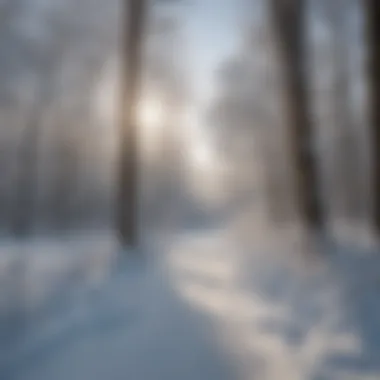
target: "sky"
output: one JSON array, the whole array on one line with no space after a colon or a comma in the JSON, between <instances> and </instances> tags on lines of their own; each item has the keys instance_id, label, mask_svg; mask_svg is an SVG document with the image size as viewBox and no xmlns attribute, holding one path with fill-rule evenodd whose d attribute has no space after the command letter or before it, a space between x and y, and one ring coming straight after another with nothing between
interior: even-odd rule
<instances>
[{"instance_id":1,"label":"sky","mask_svg":"<svg viewBox=\"0 0 380 380\"><path fill-rule=\"evenodd\" d=\"M209 99L213 92L213 83L215 80L215 71L223 61L236 52L241 36L241 6L242 0L193 0L189 6L184 7L181 16L184 21L184 28L185 40L187 44L186 49L186 53L190 57L188 70L193 82L193 88L197 97L201 100L205 100Z\"/></svg>"},{"instance_id":2,"label":"sky","mask_svg":"<svg viewBox=\"0 0 380 380\"><path fill-rule=\"evenodd\" d=\"M206 151L211 152L211 142L209 134L210 130L204 123L203 113L212 102L216 94L218 82L217 71L224 62L237 53L241 45L242 33L242 12L244 0L189 0L188 2L177 8L177 16L181 21L181 32L183 36L184 45L179 53L185 56L185 75L191 98L187 105L186 124L186 129L195 144L191 145L197 147L194 152L196 163L201 156L203 163Z\"/></svg>"}]
</instances>

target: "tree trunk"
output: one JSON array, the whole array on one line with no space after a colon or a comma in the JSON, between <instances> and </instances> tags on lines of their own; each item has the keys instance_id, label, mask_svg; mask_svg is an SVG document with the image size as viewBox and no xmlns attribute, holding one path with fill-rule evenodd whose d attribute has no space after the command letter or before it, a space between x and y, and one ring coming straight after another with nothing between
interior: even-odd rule
<instances>
[{"instance_id":1,"label":"tree trunk","mask_svg":"<svg viewBox=\"0 0 380 380\"><path fill-rule=\"evenodd\" d=\"M371 134L372 150L372 165L373 175L372 179L373 183L373 212L374 224L377 232L380 232L380 2L377 0L365 0L364 4L365 6L368 44L368 61L369 111L369 117Z\"/></svg>"},{"instance_id":2,"label":"tree trunk","mask_svg":"<svg viewBox=\"0 0 380 380\"><path fill-rule=\"evenodd\" d=\"M117 225L120 241L123 245L136 246L138 238L138 164L137 114L137 102L141 65L141 56L143 32L143 26L145 6L145 0L125 0L125 24L123 30L122 61L122 71L121 84L122 90L120 124L120 139L121 141L118 204L117 217Z\"/></svg>"},{"instance_id":3,"label":"tree trunk","mask_svg":"<svg viewBox=\"0 0 380 380\"><path fill-rule=\"evenodd\" d=\"M360 179L360 161L359 148L356 142L357 138L355 131L355 126L353 117L350 106L350 90L349 53L347 37L348 32L346 23L345 0L331 2L330 0L327 4L326 17L329 23L332 34L332 49L331 53L333 61L334 79L332 91L333 95L332 101L335 133L334 134L335 139L334 146L336 163L333 180L333 198L339 216L351 220L355 220L359 219L362 213L362 182Z\"/></svg>"},{"instance_id":4,"label":"tree trunk","mask_svg":"<svg viewBox=\"0 0 380 380\"><path fill-rule=\"evenodd\" d=\"M14 185L15 189L14 199L12 207L11 224L11 230L13 235L17 237L25 237L31 234L33 230L33 225L36 219L36 209L38 176L38 167L41 132L41 116L46 110L53 97L53 88L51 84L54 73L54 64L49 63L49 67L46 67L45 75L46 81L44 84L37 84L38 89L35 97L36 99L26 124L24 133L22 134L19 148L17 154L17 168L16 177Z\"/></svg>"},{"instance_id":5,"label":"tree trunk","mask_svg":"<svg viewBox=\"0 0 380 380\"><path fill-rule=\"evenodd\" d=\"M33 224L36 219L36 209L39 161L42 115L54 101L57 66L61 64L64 48L63 40L59 39L50 50L46 52L42 62L41 73L44 79L43 83L38 75L37 89L35 99L28 122L25 129L25 133L20 144L19 152L17 152L17 170L15 184L15 200L12 211L11 231L16 236L23 236L30 235L33 229ZM64 34L60 29L56 33L63 39Z\"/></svg>"},{"instance_id":6,"label":"tree trunk","mask_svg":"<svg viewBox=\"0 0 380 380\"><path fill-rule=\"evenodd\" d=\"M77 143L72 135L73 131L69 127L68 123L63 118L59 120L62 116L58 113L56 116L58 119L55 127L56 139L54 142L56 158L55 167L52 196L52 202L51 209L53 213L53 228L55 232L66 232L70 229L72 220L72 200L76 183L78 179L78 170L79 160ZM87 197L91 197L90 193ZM77 218L81 217L78 214Z\"/></svg>"},{"instance_id":7,"label":"tree trunk","mask_svg":"<svg viewBox=\"0 0 380 380\"><path fill-rule=\"evenodd\" d=\"M307 77L305 61L305 49L304 40L306 33L304 25L305 21L305 2L301 0L270 0L270 10L274 32L276 37L283 74L287 104L286 103L287 120L291 152L295 168L296 188L302 222L308 227L319 230L323 227L323 218L319 189L315 152L313 148L313 135L311 125L307 84Z\"/></svg>"},{"instance_id":8,"label":"tree trunk","mask_svg":"<svg viewBox=\"0 0 380 380\"><path fill-rule=\"evenodd\" d=\"M11 225L12 233L15 237L24 237L31 234L34 218L34 209L36 197L37 183L38 144L39 138L39 118L40 110L38 105L31 116L30 121L25 127L25 133L22 137L20 144L17 160L17 175L15 183L15 195L12 214L12 221Z\"/></svg>"}]
</instances>

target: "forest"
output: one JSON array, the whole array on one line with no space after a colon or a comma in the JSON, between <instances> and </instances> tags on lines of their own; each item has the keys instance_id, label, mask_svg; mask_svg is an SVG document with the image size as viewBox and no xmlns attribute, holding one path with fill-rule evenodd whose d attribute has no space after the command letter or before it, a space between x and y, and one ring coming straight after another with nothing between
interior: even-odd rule
<instances>
[{"instance_id":1,"label":"forest","mask_svg":"<svg viewBox=\"0 0 380 380\"><path fill-rule=\"evenodd\" d=\"M0 358L0 379L187 379L374 379L380 376L379 290L380 268L380 2L369 0L0 0ZM93 352L84 354L85 339L91 339ZM103 340L109 352L101 350Z\"/></svg>"}]
</instances>

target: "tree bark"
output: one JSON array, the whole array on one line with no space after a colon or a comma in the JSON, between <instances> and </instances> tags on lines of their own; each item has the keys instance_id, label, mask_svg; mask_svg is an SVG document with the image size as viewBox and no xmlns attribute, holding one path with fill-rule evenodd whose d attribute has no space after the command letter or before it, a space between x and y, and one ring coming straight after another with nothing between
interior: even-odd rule
<instances>
[{"instance_id":1,"label":"tree bark","mask_svg":"<svg viewBox=\"0 0 380 380\"><path fill-rule=\"evenodd\" d=\"M296 188L302 222L309 228L320 230L324 223L321 202L319 195L319 185L315 152L313 148L314 137L312 132L307 85L307 80L305 46L305 2L301 0L270 0L270 11L274 32L278 45L278 49L282 68L286 99L287 120L291 152L295 168Z\"/></svg>"},{"instance_id":2,"label":"tree bark","mask_svg":"<svg viewBox=\"0 0 380 380\"><path fill-rule=\"evenodd\" d=\"M26 125L25 130L19 149L17 166L17 177L15 183L15 195L11 226L12 234L16 237L24 237L31 234L34 220L34 211L36 195L37 170L39 137L39 106L37 110L33 110L33 115L31 115L30 122Z\"/></svg>"},{"instance_id":3,"label":"tree bark","mask_svg":"<svg viewBox=\"0 0 380 380\"><path fill-rule=\"evenodd\" d=\"M368 45L368 88L369 114L372 148L372 156L373 206L373 218L376 231L380 233L380 2L377 0L365 0L364 5L365 7Z\"/></svg>"},{"instance_id":4,"label":"tree bark","mask_svg":"<svg viewBox=\"0 0 380 380\"><path fill-rule=\"evenodd\" d=\"M121 103L120 126L120 135L121 145L119 169L119 179L117 219L117 227L121 244L124 245L135 246L138 241L138 150L137 117L137 103L141 66L141 56L143 33L143 24L145 13L145 0L125 0L125 14L123 30L123 34L121 80Z\"/></svg>"},{"instance_id":5,"label":"tree bark","mask_svg":"<svg viewBox=\"0 0 380 380\"><path fill-rule=\"evenodd\" d=\"M362 211L362 181L360 181L360 157L356 140L354 119L350 107L350 92L349 51L347 37L349 32L346 21L347 15L345 11L345 0L331 2L330 0L325 4L326 10L326 18L329 24L332 35L331 54L334 73L334 78L332 90L333 97L332 101L335 132L334 148L336 163L333 180L333 197L338 214L350 220L354 220L360 218Z\"/></svg>"}]
</instances>

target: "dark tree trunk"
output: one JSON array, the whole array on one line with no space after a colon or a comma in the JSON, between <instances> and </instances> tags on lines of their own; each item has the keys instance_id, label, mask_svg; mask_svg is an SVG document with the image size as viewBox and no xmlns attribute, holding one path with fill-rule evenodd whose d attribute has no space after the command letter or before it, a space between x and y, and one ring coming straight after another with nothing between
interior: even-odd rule
<instances>
[{"instance_id":1,"label":"dark tree trunk","mask_svg":"<svg viewBox=\"0 0 380 380\"><path fill-rule=\"evenodd\" d=\"M307 84L305 44L306 31L305 24L305 2L301 0L270 0L270 11L274 30L278 46L279 54L283 71L283 77L287 102L286 106L289 137L295 170L297 195L302 220L307 227L319 230L323 227L323 216L319 191L318 177L315 153L313 146L313 135L311 125Z\"/></svg>"},{"instance_id":2,"label":"dark tree trunk","mask_svg":"<svg viewBox=\"0 0 380 380\"><path fill-rule=\"evenodd\" d=\"M121 141L119 183L117 219L117 226L120 240L123 245L136 246L138 237L138 158L137 113L137 103L141 66L141 56L143 33L143 25L145 10L145 0L125 0L125 24L123 28L122 63L122 74L121 83L122 91L120 123L120 139Z\"/></svg>"},{"instance_id":3,"label":"dark tree trunk","mask_svg":"<svg viewBox=\"0 0 380 380\"><path fill-rule=\"evenodd\" d=\"M78 179L77 172L79 163L78 152L75 139L70 135L72 132L65 123L64 120L58 120L57 125L55 125L56 141L54 141L56 152L55 175L53 185L51 210L52 212L53 229L57 232L67 232L71 226L72 218L71 219L72 207L72 200L76 183ZM55 117L62 117L59 114ZM87 195L91 198L91 193Z\"/></svg>"},{"instance_id":4,"label":"dark tree trunk","mask_svg":"<svg viewBox=\"0 0 380 380\"><path fill-rule=\"evenodd\" d=\"M333 98L332 102L333 108L334 122L336 130L334 145L336 163L333 180L333 198L339 215L351 220L359 219L361 215L363 207L362 202L362 183L360 176L360 157L354 121L350 106L350 84L349 61L349 51L347 37L348 32L346 19L347 15L345 11L345 0L326 2L326 17L332 32L332 53L334 75L333 90Z\"/></svg>"},{"instance_id":5,"label":"dark tree trunk","mask_svg":"<svg viewBox=\"0 0 380 380\"><path fill-rule=\"evenodd\" d=\"M37 174L38 152L39 128L39 109L33 111L34 115L31 115L30 123L26 125L25 135L22 138L19 149L17 165L17 175L15 183L15 192L11 227L13 235L17 237L23 237L31 234L34 218L34 211L37 187Z\"/></svg>"},{"instance_id":6,"label":"dark tree trunk","mask_svg":"<svg viewBox=\"0 0 380 380\"><path fill-rule=\"evenodd\" d=\"M39 154L42 116L54 100L55 90L54 84L57 67L61 61L63 54L63 45L61 40L53 46L52 50L47 52L43 60L43 65L41 70L44 80L42 84L38 80L37 88L36 99L25 129L25 134L22 136L19 149L17 153L17 170L15 182L15 190L14 201L11 218L11 231L16 236L23 236L30 235L33 229L33 224L36 219L36 207L37 195Z\"/></svg>"},{"instance_id":7,"label":"dark tree trunk","mask_svg":"<svg viewBox=\"0 0 380 380\"><path fill-rule=\"evenodd\" d=\"M372 152L373 162L372 166L373 174L373 213L375 228L380 233L380 2L377 0L364 0L366 15L368 47L368 72L369 100L369 116L371 132Z\"/></svg>"}]
</instances>

